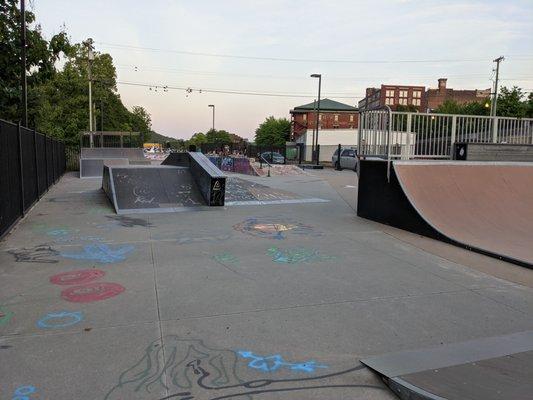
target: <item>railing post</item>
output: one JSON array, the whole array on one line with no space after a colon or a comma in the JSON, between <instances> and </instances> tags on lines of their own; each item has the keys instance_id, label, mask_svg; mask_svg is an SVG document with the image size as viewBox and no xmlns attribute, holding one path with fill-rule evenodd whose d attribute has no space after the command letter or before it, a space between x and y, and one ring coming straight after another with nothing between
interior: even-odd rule
<instances>
[{"instance_id":1,"label":"railing post","mask_svg":"<svg viewBox=\"0 0 533 400\"><path fill-rule=\"evenodd\" d=\"M406 130L407 137L406 139L407 153L405 157L401 157L408 160L411 158L411 145L412 125L412 113L408 113L410 114L407 114L407 118L406 125L407 123Z\"/></svg>"},{"instance_id":2,"label":"railing post","mask_svg":"<svg viewBox=\"0 0 533 400\"><path fill-rule=\"evenodd\" d=\"M492 122L493 120L492 133L492 141L493 143L497 143L498 133L498 117L494 116Z\"/></svg>"},{"instance_id":3,"label":"railing post","mask_svg":"<svg viewBox=\"0 0 533 400\"><path fill-rule=\"evenodd\" d=\"M55 147L53 138L51 138L52 155L52 184L55 184L56 180L56 176L55 172L56 168L55 162Z\"/></svg>"},{"instance_id":4,"label":"railing post","mask_svg":"<svg viewBox=\"0 0 533 400\"><path fill-rule=\"evenodd\" d=\"M44 134L44 145L45 163L46 182L46 189L47 191L49 187L48 170L48 163L47 138L46 134Z\"/></svg>"},{"instance_id":5,"label":"railing post","mask_svg":"<svg viewBox=\"0 0 533 400\"><path fill-rule=\"evenodd\" d=\"M20 186L21 184L20 195L20 199L21 215L24 216L25 214L25 210L24 187L23 164L22 154L23 154L22 148L21 125L19 120L17 127L17 142L19 158Z\"/></svg>"},{"instance_id":6,"label":"railing post","mask_svg":"<svg viewBox=\"0 0 533 400\"><path fill-rule=\"evenodd\" d=\"M452 123L450 141L450 158L453 158L453 151L456 140L457 119L457 118L456 114L455 116L454 114L452 117Z\"/></svg>"},{"instance_id":7,"label":"railing post","mask_svg":"<svg viewBox=\"0 0 533 400\"><path fill-rule=\"evenodd\" d=\"M37 142L37 133L35 128L33 131L34 157L35 167L35 173L36 189L37 199L39 200L41 196L40 197L39 188L39 175L38 171Z\"/></svg>"}]
</instances>

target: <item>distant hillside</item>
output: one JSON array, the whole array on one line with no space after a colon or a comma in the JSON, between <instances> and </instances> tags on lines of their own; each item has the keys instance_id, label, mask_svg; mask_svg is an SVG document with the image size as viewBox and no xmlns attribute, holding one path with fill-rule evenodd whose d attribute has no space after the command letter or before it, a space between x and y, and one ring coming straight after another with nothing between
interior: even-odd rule
<instances>
[{"instance_id":1,"label":"distant hillside","mask_svg":"<svg viewBox=\"0 0 533 400\"><path fill-rule=\"evenodd\" d=\"M159 143L164 144L167 142L174 142L178 140L178 139L171 137L165 136L152 131L151 133L151 137L150 142L153 143Z\"/></svg>"}]
</instances>

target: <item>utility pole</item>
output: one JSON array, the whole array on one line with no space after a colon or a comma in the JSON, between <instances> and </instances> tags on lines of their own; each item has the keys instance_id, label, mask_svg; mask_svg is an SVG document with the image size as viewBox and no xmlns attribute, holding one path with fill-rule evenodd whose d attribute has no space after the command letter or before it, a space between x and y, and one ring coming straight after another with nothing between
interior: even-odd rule
<instances>
[{"instance_id":1,"label":"utility pole","mask_svg":"<svg viewBox=\"0 0 533 400\"><path fill-rule=\"evenodd\" d=\"M27 102L27 87L26 64L26 31L25 8L25 0L21 0L20 5L20 9L21 17L20 15L21 35L21 86L22 124L24 127L28 127Z\"/></svg>"},{"instance_id":2,"label":"utility pole","mask_svg":"<svg viewBox=\"0 0 533 400\"><path fill-rule=\"evenodd\" d=\"M86 45L88 53L88 72L89 106L89 121L90 147L93 147L93 118L92 91L92 73L91 69L92 63L94 59L93 46L92 47L93 41L91 37L86 41Z\"/></svg>"},{"instance_id":3,"label":"utility pole","mask_svg":"<svg viewBox=\"0 0 533 400\"><path fill-rule=\"evenodd\" d=\"M211 104L207 106L211 108L212 108L212 127L213 133L215 130L215 105Z\"/></svg>"},{"instance_id":4,"label":"utility pole","mask_svg":"<svg viewBox=\"0 0 533 400\"><path fill-rule=\"evenodd\" d=\"M494 95L491 110L491 116L496 116L497 114L497 103L499 75L499 70L500 62L504 60L504 56L501 56L492 61L497 63L496 70L495 80L494 91Z\"/></svg>"},{"instance_id":5,"label":"utility pole","mask_svg":"<svg viewBox=\"0 0 533 400\"><path fill-rule=\"evenodd\" d=\"M318 134L319 136L319 128L320 110L321 82L321 74L311 74L312 79L313 78L317 78L319 79L318 86L318 97L316 115L316 143L315 147L316 155L316 164L318 167L319 163L319 140Z\"/></svg>"}]
</instances>

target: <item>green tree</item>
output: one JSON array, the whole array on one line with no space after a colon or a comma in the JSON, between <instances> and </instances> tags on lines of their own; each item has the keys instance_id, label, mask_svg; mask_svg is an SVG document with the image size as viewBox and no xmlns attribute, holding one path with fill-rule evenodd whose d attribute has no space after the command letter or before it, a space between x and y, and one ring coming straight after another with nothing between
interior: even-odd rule
<instances>
[{"instance_id":1,"label":"green tree","mask_svg":"<svg viewBox=\"0 0 533 400\"><path fill-rule=\"evenodd\" d=\"M140 132L144 142L149 142L151 135L151 116L143 107L139 106L133 106L130 118L132 130L135 131Z\"/></svg>"},{"instance_id":2,"label":"green tree","mask_svg":"<svg viewBox=\"0 0 533 400\"><path fill-rule=\"evenodd\" d=\"M214 144L219 146L226 145L231 143L231 139L230 135L227 131L223 130L214 130L212 129L207 132L205 136L206 140L207 143Z\"/></svg>"},{"instance_id":3,"label":"green tree","mask_svg":"<svg viewBox=\"0 0 533 400\"><path fill-rule=\"evenodd\" d=\"M198 133L193 134L191 138L186 142L186 146L194 145L198 147L200 147L203 143L207 143L206 135L202 132L198 132Z\"/></svg>"},{"instance_id":4,"label":"green tree","mask_svg":"<svg viewBox=\"0 0 533 400\"><path fill-rule=\"evenodd\" d=\"M444 114L451 114L474 115L488 115L491 108L486 106L491 104L484 102L472 102L464 104L459 104L453 100L446 100L433 112Z\"/></svg>"},{"instance_id":5,"label":"green tree","mask_svg":"<svg viewBox=\"0 0 533 400\"><path fill-rule=\"evenodd\" d=\"M526 116L529 118L533 118L533 92L531 92L528 97L528 99L526 103Z\"/></svg>"},{"instance_id":6,"label":"green tree","mask_svg":"<svg viewBox=\"0 0 533 400\"><path fill-rule=\"evenodd\" d=\"M521 89L515 86L510 89L506 87L502 87L498 95L497 112L497 116L512 117L525 117L527 112L527 102L522 101L525 96Z\"/></svg>"},{"instance_id":7,"label":"green tree","mask_svg":"<svg viewBox=\"0 0 533 400\"><path fill-rule=\"evenodd\" d=\"M0 5L0 118L12 121L19 121L21 117L20 101L21 97L20 72L21 55L20 40L20 12L17 0L1 0ZM26 10L25 15L27 25L26 32L27 41L26 54L26 66L28 101L28 111L33 108L38 97L35 91L38 86L54 76L56 72L55 63L62 54L69 54L72 50L68 40L66 32L62 30L48 41L43 38L40 25L35 23L35 14ZM30 126L32 120L29 114Z\"/></svg>"},{"instance_id":8,"label":"green tree","mask_svg":"<svg viewBox=\"0 0 533 400\"><path fill-rule=\"evenodd\" d=\"M290 122L285 118L277 119L270 115L256 130L255 135L255 143L261 146L283 146L290 136Z\"/></svg>"}]
</instances>

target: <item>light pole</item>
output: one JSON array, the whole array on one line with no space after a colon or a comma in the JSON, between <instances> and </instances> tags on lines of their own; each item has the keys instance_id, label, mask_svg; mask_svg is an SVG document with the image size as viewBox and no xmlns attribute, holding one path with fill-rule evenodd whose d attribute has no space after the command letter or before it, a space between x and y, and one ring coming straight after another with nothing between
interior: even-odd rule
<instances>
[{"instance_id":1,"label":"light pole","mask_svg":"<svg viewBox=\"0 0 533 400\"><path fill-rule=\"evenodd\" d=\"M321 74L311 74L310 77L319 79L318 88L318 98L317 102L316 119L316 143L315 147L316 155L316 165L319 165L319 155L318 140L319 126L320 106L321 84Z\"/></svg>"},{"instance_id":2,"label":"light pole","mask_svg":"<svg viewBox=\"0 0 533 400\"><path fill-rule=\"evenodd\" d=\"M22 125L28 128L27 101L27 88L26 65L26 30L25 7L25 0L21 0L20 5L21 18L20 22L21 34L21 87L22 119Z\"/></svg>"},{"instance_id":3,"label":"light pole","mask_svg":"<svg viewBox=\"0 0 533 400\"><path fill-rule=\"evenodd\" d=\"M215 105L211 104L207 106L212 108L212 130L215 131Z\"/></svg>"}]
</instances>

